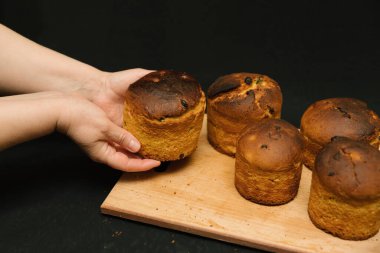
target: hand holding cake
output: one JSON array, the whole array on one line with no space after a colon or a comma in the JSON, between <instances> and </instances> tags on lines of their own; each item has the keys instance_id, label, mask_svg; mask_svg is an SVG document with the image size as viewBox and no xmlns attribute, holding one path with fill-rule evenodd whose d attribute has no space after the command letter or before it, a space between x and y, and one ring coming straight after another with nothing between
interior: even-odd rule
<instances>
[{"instance_id":1,"label":"hand holding cake","mask_svg":"<svg viewBox=\"0 0 380 253\"><path fill-rule=\"evenodd\" d=\"M130 84L152 71L141 69L134 69L112 73L105 72L39 45L25 38L0 24L0 91L5 94L14 94L33 93L24 95L4 97L0 98L0 123L0 150L22 142L46 135L56 130L65 133L83 148L93 160L104 163L113 168L128 171L146 170L160 165L158 161L147 159L142 159L131 152L138 152L140 145L138 140L122 128L122 122L125 94Z\"/></svg>"}]
</instances>

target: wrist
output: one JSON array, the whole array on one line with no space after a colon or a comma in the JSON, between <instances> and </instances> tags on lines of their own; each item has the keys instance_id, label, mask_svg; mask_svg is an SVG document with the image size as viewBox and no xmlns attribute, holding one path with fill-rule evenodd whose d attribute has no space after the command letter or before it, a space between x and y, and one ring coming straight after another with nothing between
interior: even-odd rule
<instances>
[{"instance_id":1,"label":"wrist","mask_svg":"<svg viewBox=\"0 0 380 253\"><path fill-rule=\"evenodd\" d=\"M62 93L54 91L49 91L45 92L40 92L22 95L11 96L5 97L0 99L0 121L6 123L1 125L0 144L0 149L6 147L12 146L18 143L40 137L54 132L57 128L57 124L61 112L62 104Z\"/></svg>"},{"instance_id":2,"label":"wrist","mask_svg":"<svg viewBox=\"0 0 380 253\"><path fill-rule=\"evenodd\" d=\"M54 110L56 111L56 121L55 130L60 133L67 134L68 129L69 129L72 118L76 116L76 112L72 110L72 106L74 108L77 103L75 100L79 99L80 95L76 92L70 94L58 92L56 94L52 94L52 98L54 95L55 106Z\"/></svg>"},{"instance_id":3,"label":"wrist","mask_svg":"<svg viewBox=\"0 0 380 253\"><path fill-rule=\"evenodd\" d=\"M108 79L109 73L107 72L96 69L94 69L93 73L92 73L85 79L80 81L80 83L73 89L72 94L81 96L92 102L98 97L100 93L104 91L108 85Z\"/></svg>"}]
</instances>

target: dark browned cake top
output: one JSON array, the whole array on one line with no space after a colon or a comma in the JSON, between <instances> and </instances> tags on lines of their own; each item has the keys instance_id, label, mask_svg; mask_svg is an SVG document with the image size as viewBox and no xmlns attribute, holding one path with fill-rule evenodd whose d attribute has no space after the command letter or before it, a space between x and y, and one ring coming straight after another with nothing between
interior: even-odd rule
<instances>
[{"instance_id":1,"label":"dark browned cake top","mask_svg":"<svg viewBox=\"0 0 380 253\"><path fill-rule=\"evenodd\" d=\"M127 94L128 103L132 104L136 110L140 110L145 116L154 119L161 119L167 117L176 117L181 115L196 106L199 102L202 95L202 91L200 85L193 77L186 73L168 70L162 70L160 71L152 72L132 84L129 88Z\"/></svg>"},{"instance_id":2,"label":"dark browned cake top","mask_svg":"<svg viewBox=\"0 0 380 253\"><path fill-rule=\"evenodd\" d=\"M214 83L212 83L208 89L207 96L208 94L208 98L213 98L220 94L221 94L234 89L240 86L242 82L237 74L229 74L231 75L227 75L219 77ZM243 79L245 75L248 78L250 78L250 82L247 83L251 84L252 82L252 78L251 78L249 73L240 73Z\"/></svg>"},{"instance_id":3,"label":"dark browned cake top","mask_svg":"<svg viewBox=\"0 0 380 253\"><path fill-rule=\"evenodd\" d=\"M299 165L303 148L303 139L297 128L284 120L276 119L265 119L255 124L247 126L242 132L239 138L237 148L237 155L241 156L250 164L263 170L272 171L280 171L293 168L297 162Z\"/></svg>"},{"instance_id":4,"label":"dark browned cake top","mask_svg":"<svg viewBox=\"0 0 380 253\"><path fill-rule=\"evenodd\" d=\"M277 83L272 79L265 75L258 74L252 73L242 72L240 73L234 73L222 76L218 78L212 83L208 89L207 94L208 98L213 98L217 96L227 92L235 89L241 86L246 86L248 87L254 85L259 85L264 82Z\"/></svg>"},{"instance_id":5,"label":"dark browned cake top","mask_svg":"<svg viewBox=\"0 0 380 253\"><path fill-rule=\"evenodd\" d=\"M243 73L235 73L219 77L209 88L207 94L209 99L208 105L212 107L213 111L217 111L221 115L225 117L230 118L239 122L248 122L265 118L277 118L281 116L282 96L281 90L277 82L267 76L259 74L242 72Z\"/></svg>"},{"instance_id":6,"label":"dark browned cake top","mask_svg":"<svg viewBox=\"0 0 380 253\"><path fill-rule=\"evenodd\" d=\"M358 200L364 200L380 198L380 153L377 149L366 143L343 137L335 137L332 142L325 146L316 158L315 169L314 173L318 175L321 183L331 191L342 197L351 198Z\"/></svg>"},{"instance_id":7,"label":"dark browned cake top","mask_svg":"<svg viewBox=\"0 0 380 253\"><path fill-rule=\"evenodd\" d=\"M380 122L378 116L373 111L368 108L366 103L360 100L351 98L332 98L328 99L317 101L308 108L303 115L301 121L301 131L306 137L321 145L328 143L333 136L343 136L358 140L371 140L379 135Z\"/></svg>"}]
</instances>

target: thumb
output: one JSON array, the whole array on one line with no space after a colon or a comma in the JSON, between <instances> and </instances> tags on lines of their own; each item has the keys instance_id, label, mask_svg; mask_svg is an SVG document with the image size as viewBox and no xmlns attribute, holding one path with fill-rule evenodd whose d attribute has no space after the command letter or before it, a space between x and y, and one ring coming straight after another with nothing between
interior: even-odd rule
<instances>
[{"instance_id":1,"label":"thumb","mask_svg":"<svg viewBox=\"0 0 380 253\"><path fill-rule=\"evenodd\" d=\"M122 147L123 148L133 153L138 152L141 146L141 145L139 141L129 132L122 128L112 123L111 124L111 125L106 134L106 135L112 142L116 143Z\"/></svg>"},{"instance_id":2,"label":"thumb","mask_svg":"<svg viewBox=\"0 0 380 253\"><path fill-rule=\"evenodd\" d=\"M111 84L115 90L119 92L123 92L123 93L128 89L129 85L135 82L144 76L154 71L140 68L133 68L135 69L130 69L122 71L112 73L110 77L110 80Z\"/></svg>"}]
</instances>

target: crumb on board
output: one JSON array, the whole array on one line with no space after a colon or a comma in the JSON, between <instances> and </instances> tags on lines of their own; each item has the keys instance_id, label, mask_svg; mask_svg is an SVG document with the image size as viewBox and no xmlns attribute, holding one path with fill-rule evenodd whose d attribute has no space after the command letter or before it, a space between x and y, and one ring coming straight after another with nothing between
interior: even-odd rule
<instances>
[{"instance_id":1,"label":"crumb on board","mask_svg":"<svg viewBox=\"0 0 380 253\"><path fill-rule=\"evenodd\" d=\"M115 231L114 233L113 231L112 237L120 237L122 235L122 231Z\"/></svg>"},{"instance_id":2,"label":"crumb on board","mask_svg":"<svg viewBox=\"0 0 380 253\"><path fill-rule=\"evenodd\" d=\"M171 242L173 245L175 242L174 238Z\"/></svg>"}]
</instances>

